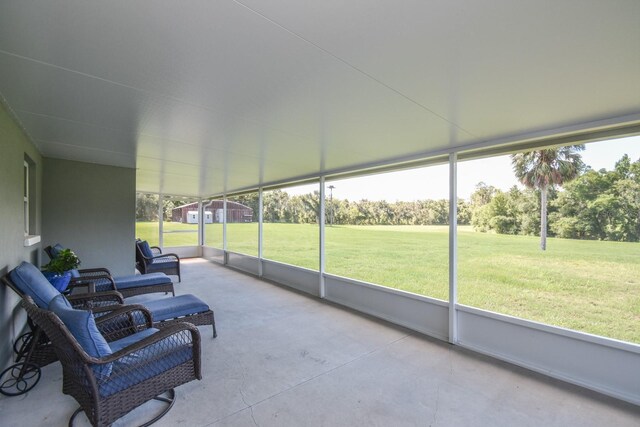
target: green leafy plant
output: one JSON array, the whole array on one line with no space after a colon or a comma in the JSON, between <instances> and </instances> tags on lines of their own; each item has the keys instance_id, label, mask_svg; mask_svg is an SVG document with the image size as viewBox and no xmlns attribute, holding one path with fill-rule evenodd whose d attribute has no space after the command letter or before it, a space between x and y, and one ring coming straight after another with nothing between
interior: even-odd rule
<instances>
[{"instance_id":1,"label":"green leafy plant","mask_svg":"<svg viewBox=\"0 0 640 427\"><path fill-rule=\"evenodd\" d=\"M69 249L65 249L60 251L57 256L44 266L44 270L54 273L58 274L62 274L67 271L75 269L79 266L81 262L74 252Z\"/></svg>"}]
</instances>

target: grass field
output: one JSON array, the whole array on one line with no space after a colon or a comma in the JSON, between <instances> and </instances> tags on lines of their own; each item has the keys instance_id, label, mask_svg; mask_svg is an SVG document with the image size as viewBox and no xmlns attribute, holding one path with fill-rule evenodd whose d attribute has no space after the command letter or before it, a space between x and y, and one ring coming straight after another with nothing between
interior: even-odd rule
<instances>
[{"instance_id":1,"label":"grass field","mask_svg":"<svg viewBox=\"0 0 640 427\"><path fill-rule=\"evenodd\" d=\"M640 244L560 239L549 238L547 252L540 251L538 237L499 235L473 232L469 227L458 227L458 282L460 303L514 316L632 342L640 343ZM404 226L335 226L326 228L327 272L446 300L448 296L448 227ZM264 224L264 257L270 259L318 270L318 227L313 225L291 224ZM257 256L257 224L228 224L229 250ZM165 223L164 246L197 245L197 233L184 230L196 230L194 225ZM137 223L137 236L157 244L157 223ZM209 223L206 227L207 245L221 247L223 226Z\"/></svg>"}]
</instances>

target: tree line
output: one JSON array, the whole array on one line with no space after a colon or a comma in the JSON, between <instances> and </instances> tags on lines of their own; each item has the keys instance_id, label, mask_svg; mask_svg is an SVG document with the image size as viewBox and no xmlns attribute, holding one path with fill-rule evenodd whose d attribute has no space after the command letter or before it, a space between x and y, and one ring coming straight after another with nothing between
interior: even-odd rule
<instances>
[{"instance_id":1,"label":"tree line","mask_svg":"<svg viewBox=\"0 0 640 427\"><path fill-rule=\"evenodd\" d=\"M595 170L587 168L575 178L564 184L562 190L553 187L547 188L548 235L564 238L636 242L640 241L640 160L633 162L626 153L615 165L614 170ZM531 235L540 235L541 205L540 189L530 188L521 189L514 187L504 192L481 182L471 197L472 225L476 231L491 231L502 234Z\"/></svg>"},{"instance_id":2,"label":"tree line","mask_svg":"<svg viewBox=\"0 0 640 427\"><path fill-rule=\"evenodd\" d=\"M533 184L521 189L515 186L505 192L483 182L478 184L468 200L458 199L458 225L472 225L475 231L517 235L540 235L543 229L550 236L577 239L591 239L636 242L640 240L640 160L634 162L625 154L616 164L614 170L593 170L578 163L560 180L558 173L542 189ZM387 202L389 201L353 200L334 198L326 201L326 223L338 225L449 225L449 204L448 199ZM268 222L299 223L306 224L319 222L319 195L317 191L300 195L292 195L282 190L270 190L263 193L263 221ZM158 195L138 194L136 212L138 220L156 221L158 217ZM258 219L259 202L257 192L228 198L253 209L253 221ZM542 172L521 166L519 175L517 162L523 160L513 155L514 171L521 181L526 181L528 172L533 178ZM190 201L163 199L164 219L170 221L172 209ZM548 215L548 220L541 229L542 214Z\"/></svg>"}]
</instances>

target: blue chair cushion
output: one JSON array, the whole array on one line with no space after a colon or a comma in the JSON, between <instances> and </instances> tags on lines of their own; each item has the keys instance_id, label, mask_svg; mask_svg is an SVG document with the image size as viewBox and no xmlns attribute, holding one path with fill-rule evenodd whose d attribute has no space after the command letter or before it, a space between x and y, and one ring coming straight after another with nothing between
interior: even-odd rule
<instances>
[{"instance_id":1,"label":"blue chair cushion","mask_svg":"<svg viewBox=\"0 0 640 427\"><path fill-rule=\"evenodd\" d=\"M209 306L197 297L191 294L186 294L173 297L169 297L150 300L143 303L143 305L147 307L152 314L153 320L154 322L167 320L198 313L204 312L209 310Z\"/></svg>"},{"instance_id":2,"label":"blue chair cushion","mask_svg":"<svg viewBox=\"0 0 640 427\"><path fill-rule=\"evenodd\" d=\"M57 257L64 248L63 246L58 243L57 243L51 247L51 254L53 258Z\"/></svg>"},{"instance_id":3,"label":"blue chair cushion","mask_svg":"<svg viewBox=\"0 0 640 427\"><path fill-rule=\"evenodd\" d=\"M154 260L147 265L147 272L166 271L172 269L177 270L179 263L176 261L166 261Z\"/></svg>"},{"instance_id":4,"label":"blue chair cushion","mask_svg":"<svg viewBox=\"0 0 640 427\"><path fill-rule=\"evenodd\" d=\"M149 273L151 274L138 275L134 275L118 277L114 278L115 284L118 289L126 289L136 287L155 285L166 283L171 283L171 279L167 275L163 273Z\"/></svg>"},{"instance_id":5,"label":"blue chair cushion","mask_svg":"<svg viewBox=\"0 0 640 427\"><path fill-rule=\"evenodd\" d=\"M142 331L132 334L128 336L115 341L112 341L109 345L113 353L115 353L130 345L150 336L159 331L159 329L153 328L149 328Z\"/></svg>"},{"instance_id":6,"label":"blue chair cushion","mask_svg":"<svg viewBox=\"0 0 640 427\"><path fill-rule=\"evenodd\" d=\"M34 265L27 262L23 262L9 273L12 281L23 294L30 296L38 307L46 309L51 301L60 294L55 288Z\"/></svg>"},{"instance_id":7,"label":"blue chair cushion","mask_svg":"<svg viewBox=\"0 0 640 427\"><path fill-rule=\"evenodd\" d=\"M148 258L152 258L154 256L152 251L147 241L141 241L137 243L143 255Z\"/></svg>"},{"instance_id":8,"label":"blue chair cushion","mask_svg":"<svg viewBox=\"0 0 640 427\"><path fill-rule=\"evenodd\" d=\"M167 337L140 350L123 357L114 362L111 376L104 381L99 383L99 390L101 395L106 397L151 378L179 365L192 360L193 352L191 344L178 341L171 337ZM158 329L151 328L112 343L113 350L125 348L126 346L152 335Z\"/></svg>"},{"instance_id":9,"label":"blue chair cushion","mask_svg":"<svg viewBox=\"0 0 640 427\"><path fill-rule=\"evenodd\" d=\"M72 306L66 298L61 294L60 294L53 298L47 308L47 309L57 314L58 311L69 310L69 309L73 310Z\"/></svg>"},{"instance_id":10,"label":"blue chair cushion","mask_svg":"<svg viewBox=\"0 0 640 427\"><path fill-rule=\"evenodd\" d=\"M179 263L178 262L175 257L169 256L165 257L163 257L154 259L149 262L152 264L162 264L165 266L169 264L173 265L177 265Z\"/></svg>"},{"instance_id":11,"label":"blue chair cushion","mask_svg":"<svg viewBox=\"0 0 640 427\"><path fill-rule=\"evenodd\" d=\"M59 294L58 296L52 299L48 307L49 310L54 312L62 321L86 353L90 356L97 358L101 358L112 354L112 350L97 328L93 314L89 311L73 309L64 296ZM92 367L99 377L105 377L109 375L112 368L111 364L106 364Z\"/></svg>"}]
</instances>

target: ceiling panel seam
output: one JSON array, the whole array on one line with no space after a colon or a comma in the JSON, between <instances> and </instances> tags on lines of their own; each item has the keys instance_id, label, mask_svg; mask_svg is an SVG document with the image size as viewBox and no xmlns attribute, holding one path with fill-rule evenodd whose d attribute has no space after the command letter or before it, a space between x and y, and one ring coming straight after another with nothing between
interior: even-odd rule
<instances>
[{"instance_id":1,"label":"ceiling panel seam","mask_svg":"<svg viewBox=\"0 0 640 427\"><path fill-rule=\"evenodd\" d=\"M283 134L311 141L310 137L306 135L301 135L273 126L266 122L247 117L235 111L221 110L184 100L171 95L144 89L111 80L65 67L15 53L0 49L0 53L27 61L33 62L43 66L51 67L66 72L79 75L90 79L94 79L108 84L112 84L117 86L137 92L145 96L149 97L151 102L154 103L153 98L164 98L183 105L203 110L218 115L230 115L241 120L258 125L263 126L267 129L283 133Z\"/></svg>"},{"instance_id":2,"label":"ceiling panel seam","mask_svg":"<svg viewBox=\"0 0 640 427\"><path fill-rule=\"evenodd\" d=\"M99 148L85 146L81 146L54 141L47 140L41 139L36 139L34 140L44 144L50 144L59 145L76 149L80 149L84 150L95 151L126 156L135 159L137 156L124 152L120 151L116 151Z\"/></svg>"},{"instance_id":3,"label":"ceiling panel seam","mask_svg":"<svg viewBox=\"0 0 640 427\"><path fill-rule=\"evenodd\" d=\"M259 159L259 157L249 155L232 150L217 148L212 148L211 146L199 144L173 138L168 138L151 133L145 132L137 132L133 134L138 137L149 137L168 142L172 144L181 144L199 148L219 154L220 153L227 153L241 155L252 158ZM81 124L90 127L94 127L100 129L112 131L121 131L121 128L106 126L84 121L80 121L57 116L55 116L18 109L16 112L22 113L45 118L63 121L76 124ZM45 141L41 137L37 140ZM74 144L66 144L70 146Z\"/></svg>"},{"instance_id":4,"label":"ceiling panel seam","mask_svg":"<svg viewBox=\"0 0 640 427\"><path fill-rule=\"evenodd\" d=\"M453 126L460 131L472 137L478 137L476 135L426 106L399 90L375 77L364 70L352 64L346 60L297 33L274 20L244 4L238 0L231 0L235 3L277 27L319 50L378 84L393 92L436 117Z\"/></svg>"},{"instance_id":5,"label":"ceiling panel seam","mask_svg":"<svg viewBox=\"0 0 640 427\"><path fill-rule=\"evenodd\" d=\"M38 151L42 154L42 149L37 142L23 124L15 110L10 106L4 95L0 91L0 102L5 108L8 112L10 116L18 126L28 140L35 146Z\"/></svg>"}]
</instances>

